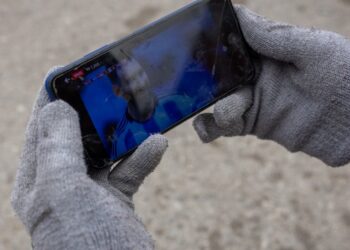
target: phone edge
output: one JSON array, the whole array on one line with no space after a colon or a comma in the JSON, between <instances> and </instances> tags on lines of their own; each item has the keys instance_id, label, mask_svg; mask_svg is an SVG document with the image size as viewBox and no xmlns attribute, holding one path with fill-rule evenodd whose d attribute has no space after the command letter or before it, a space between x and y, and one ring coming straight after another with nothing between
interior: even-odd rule
<instances>
[{"instance_id":1,"label":"phone edge","mask_svg":"<svg viewBox=\"0 0 350 250\"><path fill-rule=\"evenodd\" d=\"M187 9L208 0L196 0L168 14L157 20L151 22L133 32L117 41L104 45L99 48L88 53L77 60L72 62L49 74L45 81L45 87L51 101L57 100L57 97L53 90L52 84L54 79L68 70L78 66L84 62L95 59L97 55L100 56L104 53L108 51L112 48L135 36L140 34L158 24L163 22ZM164 134L168 132L179 125L189 120L195 116L199 114L213 105L218 101L228 96L238 89L242 87L242 85L239 85L235 88L234 88L223 95L215 99L207 105L199 110L186 117L174 124L170 127L162 132L160 134ZM231 0L226 0L233 13L236 24L242 37L246 47L250 55L254 57L255 53L254 52L247 43L243 33L233 4ZM131 150L115 159L108 159L114 162L117 162L130 155L139 147L137 146L136 148ZM251 84L256 80L257 70L252 59L252 66L254 70L254 75L251 80L246 83Z\"/></svg>"}]
</instances>

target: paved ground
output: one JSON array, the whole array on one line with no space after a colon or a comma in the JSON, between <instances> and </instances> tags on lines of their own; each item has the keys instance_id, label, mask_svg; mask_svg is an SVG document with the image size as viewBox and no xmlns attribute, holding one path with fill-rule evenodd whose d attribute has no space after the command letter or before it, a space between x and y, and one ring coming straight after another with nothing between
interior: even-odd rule
<instances>
[{"instance_id":1,"label":"paved ground","mask_svg":"<svg viewBox=\"0 0 350 250\"><path fill-rule=\"evenodd\" d=\"M328 168L318 161L302 154L291 154L274 143L259 141L252 137L220 140L210 145L201 145L188 122L169 133L170 148L162 164L143 187L136 198L137 210L154 236L159 249L217 249L322 250L330 249L347 250L350 245L350 167L334 170ZM95 1L91 0L67 0L55 1L33 0L2 0L0 7L0 113L0 243L0 249L30 249L30 241L19 221L15 217L9 205L9 197L15 174L25 126L36 93L47 70L54 65L66 64L105 43L116 40L138 27L171 11L189 1L160 0L156 1L116 0ZM271 18L307 26L313 26L333 30L350 37L350 0L240 0L256 11Z\"/></svg>"}]
</instances>

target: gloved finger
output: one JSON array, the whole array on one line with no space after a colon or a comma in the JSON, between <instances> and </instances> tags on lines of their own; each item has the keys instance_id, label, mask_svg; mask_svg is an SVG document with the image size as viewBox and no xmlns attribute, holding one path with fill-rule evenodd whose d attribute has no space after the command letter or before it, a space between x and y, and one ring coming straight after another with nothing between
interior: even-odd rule
<instances>
[{"instance_id":1,"label":"gloved finger","mask_svg":"<svg viewBox=\"0 0 350 250\"><path fill-rule=\"evenodd\" d=\"M248 111L252 104L253 100L252 87L246 87L239 90L235 93L230 96L225 98L221 100L215 105L213 114L202 114L195 118L193 125L197 133L200 138L204 143L208 143L213 141L222 136L235 136L243 134L245 122L244 119L244 114Z\"/></svg>"},{"instance_id":2,"label":"gloved finger","mask_svg":"<svg viewBox=\"0 0 350 250\"><path fill-rule=\"evenodd\" d=\"M136 193L139 187L143 182L146 177L151 173L160 162L168 146L168 141L164 136L160 135L152 135L142 144L139 147L131 156L124 160L114 168L109 176L109 181L112 186L124 193L127 197L132 197L134 193Z\"/></svg>"},{"instance_id":3,"label":"gloved finger","mask_svg":"<svg viewBox=\"0 0 350 250\"><path fill-rule=\"evenodd\" d=\"M204 113L206 114L201 114L196 117L193 122L193 126L199 137L203 143L209 143L217 139L222 136L224 136L225 132L227 132L227 129L224 129L218 126L216 122L213 114L209 113Z\"/></svg>"},{"instance_id":4,"label":"gloved finger","mask_svg":"<svg viewBox=\"0 0 350 250\"><path fill-rule=\"evenodd\" d=\"M233 94L221 100L215 105L214 110L214 116L216 124L223 129L227 129L235 127L238 135L241 134L244 128L244 121L243 116L251 106L253 102L253 93L252 87L246 87L239 90Z\"/></svg>"},{"instance_id":5,"label":"gloved finger","mask_svg":"<svg viewBox=\"0 0 350 250\"><path fill-rule=\"evenodd\" d=\"M43 87L40 91L36 101L33 108L32 114L26 129L25 136L25 141L20 161L20 165L16 177L15 186L14 186L11 199L12 205L18 213L25 207L23 197L26 196L33 190L36 178L36 168L37 162L36 153L38 137L38 114L44 105L45 106L49 101L49 99L44 88Z\"/></svg>"},{"instance_id":6,"label":"gloved finger","mask_svg":"<svg viewBox=\"0 0 350 250\"><path fill-rule=\"evenodd\" d=\"M25 136L25 141L23 149L21 156L19 168L17 172L16 179L11 198L13 207L19 212L24 206L23 202L25 202L23 196L28 195L31 191L33 189L36 177L36 168L37 162L36 153L38 137L38 117L41 110L44 106L48 104L50 100L44 87L42 87L39 92L32 110L32 114L30 118L26 129ZM52 73L56 71L60 67L55 67L49 71L45 79Z\"/></svg>"},{"instance_id":7,"label":"gloved finger","mask_svg":"<svg viewBox=\"0 0 350 250\"><path fill-rule=\"evenodd\" d=\"M66 103L62 101L56 101L44 107L39 116L39 146L37 150L38 165L37 172L37 177L38 181L48 181L62 178L66 178L75 173L86 173L87 169L83 157L83 148L80 127L78 114Z\"/></svg>"},{"instance_id":8,"label":"gloved finger","mask_svg":"<svg viewBox=\"0 0 350 250\"><path fill-rule=\"evenodd\" d=\"M235 5L235 9L245 38L249 45L258 53L273 59L281 61L297 63L301 59L305 58L305 54L308 50L307 45L307 39L311 39L310 32L309 30L287 24L275 22L266 19L251 11L245 7L239 5Z\"/></svg>"}]
</instances>

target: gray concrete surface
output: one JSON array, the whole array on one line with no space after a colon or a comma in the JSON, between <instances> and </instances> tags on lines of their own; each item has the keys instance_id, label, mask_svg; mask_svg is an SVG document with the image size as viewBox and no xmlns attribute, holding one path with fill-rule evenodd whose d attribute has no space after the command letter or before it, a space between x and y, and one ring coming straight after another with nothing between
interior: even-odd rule
<instances>
[{"instance_id":1,"label":"gray concrete surface","mask_svg":"<svg viewBox=\"0 0 350 250\"><path fill-rule=\"evenodd\" d=\"M202 145L196 137L189 122L168 133L170 147L161 165L147 181L135 198L137 210L156 240L158 249L201 249L219 250L223 249L316 250L350 250L350 167L339 169L330 169L317 160L302 154L291 154L274 143L260 141L252 137L219 140L211 145ZM55 1L33 0L1 0L0 7L0 161L0 249L30 249L30 240L22 226L11 210L9 198L15 175L25 127L36 92L40 87L45 73L51 66L66 64L105 43L116 40L138 27L167 13L190 1L187 0L160 0L156 1L116 0L95 1L91 0L67 0ZM254 10L273 19L332 30L350 36L350 0L240 0Z\"/></svg>"}]
</instances>

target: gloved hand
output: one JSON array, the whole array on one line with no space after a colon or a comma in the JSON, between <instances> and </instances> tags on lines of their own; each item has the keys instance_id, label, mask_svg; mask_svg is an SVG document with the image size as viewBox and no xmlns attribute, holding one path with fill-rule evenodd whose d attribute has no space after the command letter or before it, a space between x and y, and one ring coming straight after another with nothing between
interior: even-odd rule
<instances>
[{"instance_id":1,"label":"gloved hand","mask_svg":"<svg viewBox=\"0 0 350 250\"><path fill-rule=\"evenodd\" d=\"M26 140L20 166L18 171L14 190L12 196L13 207L31 235L34 249L80 249L84 250L91 249L153 249L153 241L140 220L134 213L132 206L132 196L136 192L146 176L153 171L160 161L167 147L167 141L163 136L157 135L151 137L145 142L128 158L115 167L113 171L107 170L96 170L91 173L91 179L87 173L87 167L84 162L80 128L77 114L70 106L62 101L58 101L48 104L49 100L44 89L39 96L26 132Z\"/></svg>"},{"instance_id":2,"label":"gloved hand","mask_svg":"<svg viewBox=\"0 0 350 250\"><path fill-rule=\"evenodd\" d=\"M210 142L221 136L255 135L262 139L266 139L276 141L291 151L302 151L323 161L332 166L339 166L348 163L350 159L350 41L340 35L330 32L313 29L307 29L269 21L255 14L244 7L236 6L239 21L248 44L260 57L262 68L258 80L254 86L246 87L216 104L213 114L204 114L197 117L194 122L194 126L201 139L205 142Z\"/></svg>"}]
</instances>

